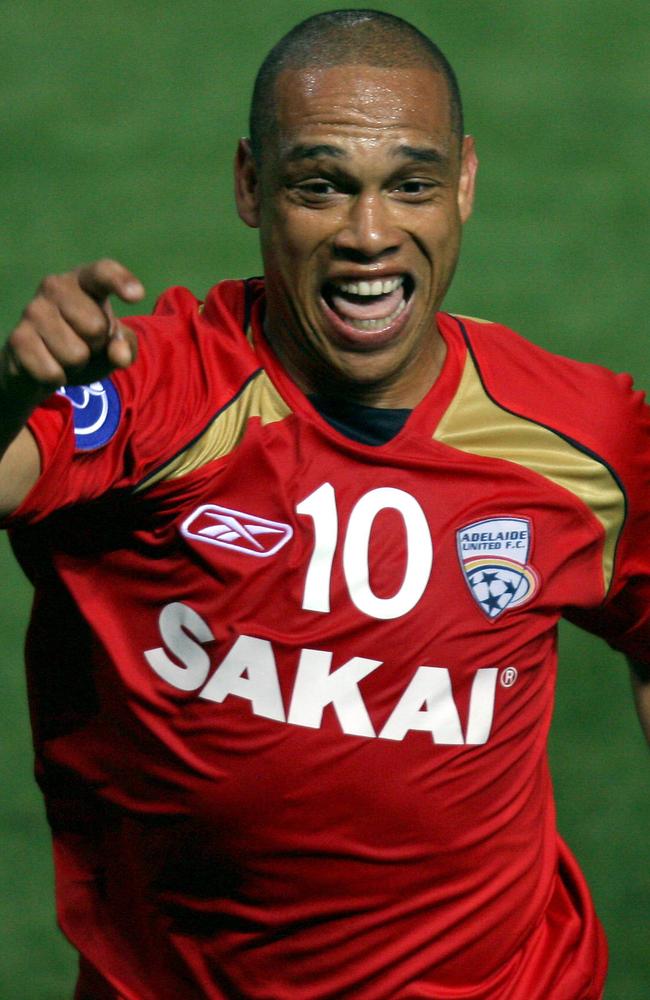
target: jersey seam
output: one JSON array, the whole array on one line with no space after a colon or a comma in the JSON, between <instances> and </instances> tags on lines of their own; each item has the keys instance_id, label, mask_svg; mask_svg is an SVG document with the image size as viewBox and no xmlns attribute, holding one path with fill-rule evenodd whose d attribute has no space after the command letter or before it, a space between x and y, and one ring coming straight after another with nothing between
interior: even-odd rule
<instances>
[{"instance_id":1,"label":"jersey seam","mask_svg":"<svg viewBox=\"0 0 650 1000\"><path fill-rule=\"evenodd\" d=\"M492 403L505 412L543 428L563 440L578 451L602 465L609 472L619 489L623 498L623 514L620 527L617 532L612 563L612 571L610 580L601 603L606 601L613 586L620 542L627 522L629 505L627 492L623 483L615 469L601 456L585 445L554 427L506 406L492 394L487 385L483 376L483 372L467 330L460 318L454 314L449 314L457 322L468 351L473 362L483 390ZM580 500L581 507L586 507L584 501Z\"/></svg>"},{"instance_id":2,"label":"jersey seam","mask_svg":"<svg viewBox=\"0 0 650 1000\"><path fill-rule=\"evenodd\" d=\"M248 376L233 395L214 413L203 427L169 457L155 467L143 478L131 487L132 492L137 492L145 488L147 483L171 463L195 444L207 431L212 424L231 406L238 400L249 384L263 372L263 368L259 367Z\"/></svg>"}]
</instances>

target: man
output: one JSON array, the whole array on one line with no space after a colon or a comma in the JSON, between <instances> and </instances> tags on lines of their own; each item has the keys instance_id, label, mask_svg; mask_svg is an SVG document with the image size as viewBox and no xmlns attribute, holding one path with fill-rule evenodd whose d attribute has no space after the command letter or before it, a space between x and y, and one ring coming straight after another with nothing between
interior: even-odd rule
<instances>
[{"instance_id":1,"label":"man","mask_svg":"<svg viewBox=\"0 0 650 1000\"><path fill-rule=\"evenodd\" d=\"M556 833L545 746L552 704L557 620L566 614L636 658L641 719L650 718L643 662L648 662L648 415L626 379L544 353L501 327L439 312L458 257L461 228L471 211L477 162L472 139L464 136L458 84L443 55L412 27L383 13L348 11L319 15L298 26L271 52L257 77L250 136L236 152L236 198L242 221L259 229L266 281L224 282L200 304L183 288L164 294L153 317L115 320L106 297L138 301L144 290L122 265L108 260L44 282L1 355L6 452L0 466L0 497L18 556L38 590L27 648L38 770L53 831L60 924L82 955L77 998L167 998L592 1000L603 995L606 944L578 866Z\"/></svg>"}]
</instances>

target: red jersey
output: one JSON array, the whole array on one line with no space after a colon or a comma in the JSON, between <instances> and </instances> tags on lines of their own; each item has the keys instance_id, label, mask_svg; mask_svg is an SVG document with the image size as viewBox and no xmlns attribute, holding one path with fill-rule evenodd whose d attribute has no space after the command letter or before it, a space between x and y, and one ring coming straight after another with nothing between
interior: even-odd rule
<instances>
[{"instance_id":1,"label":"red jersey","mask_svg":"<svg viewBox=\"0 0 650 1000\"><path fill-rule=\"evenodd\" d=\"M11 521L15 550L37 589L28 643L29 686L38 772L53 832L60 925L112 996L135 1000L336 1000L592 1000L602 993L607 948L581 873L556 831L546 748L556 678L556 623L562 614L600 632L617 647L647 661L649 626L648 540L650 536L648 414L628 378L547 354L500 326L440 313L437 324L448 348L442 374L396 436L381 446L362 445L329 425L281 368L262 332L263 285L232 281L213 288L203 307L182 288L166 293L152 317L129 320L140 341L138 360L106 382L52 397L29 420L42 454L43 476Z\"/></svg>"}]
</instances>

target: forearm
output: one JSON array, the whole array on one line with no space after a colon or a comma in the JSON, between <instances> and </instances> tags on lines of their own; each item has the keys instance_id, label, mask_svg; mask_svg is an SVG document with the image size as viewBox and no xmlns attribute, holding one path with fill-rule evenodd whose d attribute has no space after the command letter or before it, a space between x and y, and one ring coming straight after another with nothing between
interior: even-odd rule
<instances>
[{"instance_id":1,"label":"forearm","mask_svg":"<svg viewBox=\"0 0 650 1000\"><path fill-rule=\"evenodd\" d=\"M103 378L116 368L124 368L132 363L138 351L134 334L116 320L107 297L114 293L127 302L139 301L144 295L143 287L133 274L116 261L105 259L62 275L49 276L43 280L0 353L0 518L16 510L40 475L40 454L34 438L25 426L32 411L63 384L86 384Z\"/></svg>"},{"instance_id":2,"label":"forearm","mask_svg":"<svg viewBox=\"0 0 650 1000\"><path fill-rule=\"evenodd\" d=\"M0 354L0 517L4 517L14 511L20 504L40 475L40 454L35 441L25 425L32 412L53 390L34 385L33 381L23 378L14 364L9 351L5 348Z\"/></svg>"},{"instance_id":3,"label":"forearm","mask_svg":"<svg viewBox=\"0 0 650 1000\"><path fill-rule=\"evenodd\" d=\"M56 387L42 387L23 375L20 371L7 345L0 352L0 459L25 426L29 417L35 408L47 398Z\"/></svg>"},{"instance_id":4,"label":"forearm","mask_svg":"<svg viewBox=\"0 0 650 1000\"><path fill-rule=\"evenodd\" d=\"M650 746L650 666L628 659L636 708L640 723L647 740Z\"/></svg>"}]
</instances>

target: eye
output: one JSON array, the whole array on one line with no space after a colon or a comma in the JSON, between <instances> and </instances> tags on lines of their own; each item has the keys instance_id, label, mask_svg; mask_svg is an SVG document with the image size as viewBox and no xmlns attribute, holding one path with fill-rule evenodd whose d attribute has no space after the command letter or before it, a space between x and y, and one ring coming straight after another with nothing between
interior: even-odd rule
<instances>
[{"instance_id":1,"label":"eye","mask_svg":"<svg viewBox=\"0 0 650 1000\"><path fill-rule=\"evenodd\" d=\"M321 195L328 194L334 191L334 186L331 182L324 180L314 180L301 185L301 189L306 190L314 194Z\"/></svg>"},{"instance_id":2,"label":"eye","mask_svg":"<svg viewBox=\"0 0 650 1000\"><path fill-rule=\"evenodd\" d=\"M338 193L338 189L331 181L321 178L314 178L300 183L295 186L295 190L304 201L311 203L317 203L328 199Z\"/></svg>"},{"instance_id":3,"label":"eye","mask_svg":"<svg viewBox=\"0 0 650 1000\"><path fill-rule=\"evenodd\" d=\"M440 185L435 181L431 179L417 178L408 178L399 182L394 189L394 193L408 200L414 201L425 200L431 197L436 190Z\"/></svg>"}]
</instances>

